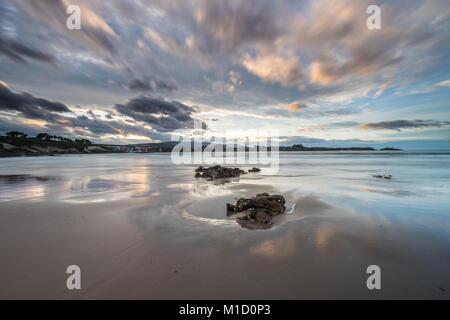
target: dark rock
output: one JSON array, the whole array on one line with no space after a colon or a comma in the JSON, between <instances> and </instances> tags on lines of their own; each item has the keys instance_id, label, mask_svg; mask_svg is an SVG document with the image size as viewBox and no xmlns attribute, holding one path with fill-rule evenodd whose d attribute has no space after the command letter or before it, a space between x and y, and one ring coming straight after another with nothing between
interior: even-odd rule
<instances>
[{"instance_id":1,"label":"dark rock","mask_svg":"<svg viewBox=\"0 0 450 320\"><path fill-rule=\"evenodd\" d=\"M260 172L261 170L261 169L254 167L253 168L248 170L248 172Z\"/></svg>"},{"instance_id":2,"label":"dark rock","mask_svg":"<svg viewBox=\"0 0 450 320\"><path fill-rule=\"evenodd\" d=\"M207 167L200 166L195 170L196 174L195 177L198 178L204 178L208 180L209 181L211 181L215 179L226 178L238 177L243 174L246 174L246 172L238 168L235 168L223 167L219 165L215 165L217 166Z\"/></svg>"},{"instance_id":3,"label":"dark rock","mask_svg":"<svg viewBox=\"0 0 450 320\"><path fill-rule=\"evenodd\" d=\"M227 203L226 205L227 209L227 212L235 212L235 206L231 204Z\"/></svg>"},{"instance_id":4,"label":"dark rock","mask_svg":"<svg viewBox=\"0 0 450 320\"><path fill-rule=\"evenodd\" d=\"M239 223L244 227L252 229L265 229L269 228L273 225L272 220L273 216L280 214L285 212L285 198L280 195L270 195L266 193L263 193L251 198L242 198L238 199L235 205L227 203L227 216L233 216L236 220Z\"/></svg>"},{"instance_id":5,"label":"dark rock","mask_svg":"<svg viewBox=\"0 0 450 320\"><path fill-rule=\"evenodd\" d=\"M380 178L388 179L388 180L392 179L392 175L373 175L374 178L382 179Z\"/></svg>"},{"instance_id":6,"label":"dark rock","mask_svg":"<svg viewBox=\"0 0 450 320\"><path fill-rule=\"evenodd\" d=\"M402 151L402 149L400 149L392 147L388 147L380 149L380 151Z\"/></svg>"}]
</instances>

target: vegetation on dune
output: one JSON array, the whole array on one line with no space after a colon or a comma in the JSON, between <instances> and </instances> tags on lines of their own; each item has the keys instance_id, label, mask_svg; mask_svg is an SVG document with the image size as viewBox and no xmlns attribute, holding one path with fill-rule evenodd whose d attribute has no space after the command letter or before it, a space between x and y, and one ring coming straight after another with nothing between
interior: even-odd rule
<instances>
[{"instance_id":1,"label":"vegetation on dune","mask_svg":"<svg viewBox=\"0 0 450 320\"><path fill-rule=\"evenodd\" d=\"M26 134L21 132L15 131L11 131L2 136L0 134L0 142L7 143L18 147L27 146L36 146L45 147L52 146L61 148L66 149L70 148L74 148L81 151L87 146L91 145L93 143L86 139L77 139L73 140L68 138L52 135L45 133L39 133L34 137L30 137Z\"/></svg>"},{"instance_id":2,"label":"vegetation on dune","mask_svg":"<svg viewBox=\"0 0 450 320\"><path fill-rule=\"evenodd\" d=\"M17 131L11 131L2 136L0 134L0 156L32 155L45 155L86 152L86 148L93 144L92 142L86 139L77 139L73 140L65 137L57 136L46 133L38 133L35 137L31 137L24 133Z\"/></svg>"}]
</instances>

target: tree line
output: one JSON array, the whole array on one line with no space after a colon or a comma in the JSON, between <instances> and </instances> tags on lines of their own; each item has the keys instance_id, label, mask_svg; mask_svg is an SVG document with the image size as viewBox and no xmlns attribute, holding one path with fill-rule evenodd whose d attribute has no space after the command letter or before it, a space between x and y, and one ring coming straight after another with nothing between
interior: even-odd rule
<instances>
[{"instance_id":1,"label":"tree line","mask_svg":"<svg viewBox=\"0 0 450 320\"><path fill-rule=\"evenodd\" d=\"M30 139L28 138L34 139L32 138L37 139L43 141L48 141L69 142L82 144L87 145L93 144L90 140L86 139L76 139L72 140L72 139L60 136L53 135L46 133L40 133L35 136L36 137L31 137L26 134L22 132L16 131L10 131L5 134L5 136L9 138L22 139Z\"/></svg>"}]
</instances>

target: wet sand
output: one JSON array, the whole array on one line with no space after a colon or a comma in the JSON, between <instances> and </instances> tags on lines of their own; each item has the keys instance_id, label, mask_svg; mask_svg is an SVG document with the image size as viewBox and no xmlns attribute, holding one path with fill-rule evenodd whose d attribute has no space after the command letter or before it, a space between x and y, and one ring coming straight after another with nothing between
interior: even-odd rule
<instances>
[{"instance_id":1,"label":"wet sand","mask_svg":"<svg viewBox=\"0 0 450 320\"><path fill-rule=\"evenodd\" d=\"M103 159L106 170L97 175L82 168L78 177L72 167L69 180L64 170L53 169L54 178L10 183L4 187L10 190L0 205L0 299L304 299L450 299L450 243L447 218L430 213L421 221L412 212L401 219L390 212L388 207L382 207L383 214L366 212L362 206L347 205L351 198L342 198L336 206L336 199L317 193L297 182L295 188L290 177L284 187L272 178L256 175L226 183L196 181L190 168L181 168L169 173L154 167L127 168L114 175L108 162ZM292 210L274 220L274 227L267 230L246 230L226 216L225 203L243 195L253 195L262 191L283 194ZM66 287L66 267L73 264L81 266L82 290L69 291ZM368 290L366 286L366 268L373 264L381 267L381 290ZM383 189L383 185L367 180L376 190ZM367 207L372 208L383 202L368 202ZM402 192L394 198L406 203ZM377 197L389 197L384 193L369 193Z\"/></svg>"},{"instance_id":2,"label":"wet sand","mask_svg":"<svg viewBox=\"0 0 450 320\"><path fill-rule=\"evenodd\" d=\"M296 206L301 209L279 221L277 226L267 231L253 231L244 229L237 225L205 224L202 220L186 219L166 206L160 216L148 215L149 206L141 201L132 204L128 201L88 205L51 203L7 203L0 215L0 260L2 264L0 275L0 298L5 299L64 299L68 298L91 299L249 299L426 298L449 299L449 273L442 261L449 261L448 247L427 234L422 235L375 221L360 219L352 213L329 206L313 195L299 200ZM72 264L80 265L82 272L82 290L67 291L65 267ZM380 265L382 272L382 291L369 291L366 287L366 267L372 264Z\"/></svg>"}]
</instances>

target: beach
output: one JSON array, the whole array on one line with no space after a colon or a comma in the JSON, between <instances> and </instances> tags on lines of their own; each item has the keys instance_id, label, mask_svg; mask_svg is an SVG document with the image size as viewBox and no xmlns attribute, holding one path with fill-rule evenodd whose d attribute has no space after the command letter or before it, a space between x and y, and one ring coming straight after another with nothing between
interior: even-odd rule
<instances>
[{"instance_id":1,"label":"beach","mask_svg":"<svg viewBox=\"0 0 450 320\"><path fill-rule=\"evenodd\" d=\"M209 181L194 178L196 165L173 165L169 153L141 154L91 154L0 159L0 299L302 299L450 299L450 215L448 203L450 196L450 151L338 152L281 152L279 169L277 174L251 173L225 181ZM248 230L227 215L225 204L243 196L254 196L262 192L284 195L288 211L276 217L272 228L265 230ZM77 264L81 270L81 290L68 290L66 267ZM369 290L366 284L370 264L381 268L381 290ZM373 175L392 175L392 179L378 179Z\"/></svg>"}]
</instances>

